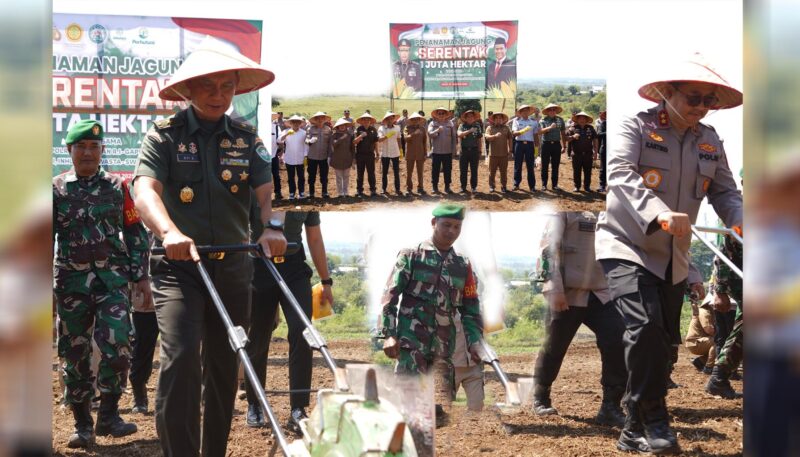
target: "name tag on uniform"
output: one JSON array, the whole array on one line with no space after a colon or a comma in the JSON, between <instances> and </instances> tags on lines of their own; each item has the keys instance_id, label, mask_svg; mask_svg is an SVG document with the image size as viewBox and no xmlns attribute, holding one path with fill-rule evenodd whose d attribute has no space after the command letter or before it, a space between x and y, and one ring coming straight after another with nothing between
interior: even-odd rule
<instances>
[{"instance_id":1,"label":"name tag on uniform","mask_svg":"<svg viewBox=\"0 0 800 457\"><path fill-rule=\"evenodd\" d=\"M595 232L596 224L592 222L579 222L579 231L588 232Z\"/></svg>"},{"instance_id":2,"label":"name tag on uniform","mask_svg":"<svg viewBox=\"0 0 800 457\"><path fill-rule=\"evenodd\" d=\"M668 148L659 144L647 141L644 145L648 148L657 150L663 152L668 152Z\"/></svg>"},{"instance_id":3,"label":"name tag on uniform","mask_svg":"<svg viewBox=\"0 0 800 457\"><path fill-rule=\"evenodd\" d=\"M177 156L177 161L180 162L200 162L199 156L197 154L185 153L178 153Z\"/></svg>"},{"instance_id":4,"label":"name tag on uniform","mask_svg":"<svg viewBox=\"0 0 800 457\"><path fill-rule=\"evenodd\" d=\"M249 159L221 158L220 160L220 164L226 166L230 166L249 167Z\"/></svg>"}]
</instances>

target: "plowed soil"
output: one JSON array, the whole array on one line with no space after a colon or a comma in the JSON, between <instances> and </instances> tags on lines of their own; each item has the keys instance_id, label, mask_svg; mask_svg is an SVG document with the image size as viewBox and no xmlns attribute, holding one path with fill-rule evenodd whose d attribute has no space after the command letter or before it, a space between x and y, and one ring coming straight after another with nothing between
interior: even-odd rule
<instances>
[{"instance_id":1,"label":"plowed soil","mask_svg":"<svg viewBox=\"0 0 800 457\"><path fill-rule=\"evenodd\" d=\"M553 405L560 411L558 416L538 417L525 410L511 415L499 413L489 404L481 414L467 414L462 402L455 403L449 423L436 431L436 454L442 456L591 456L624 455L616 450L614 444L619 434L619 429L596 425L593 421L601 400L599 353L592 342L580 342L571 347L552 392ZM703 390L707 377L692 367L689 353L682 352L672 378L682 386L670 391L667 399L674 427L685 456L727 456L742 455L742 400L724 400L707 395ZM130 415L131 394L124 394L121 401L121 413L124 419L138 424L139 433L123 438L102 437L86 452L67 449L66 442L72 431L71 413L57 403L61 395L55 370L53 380L53 455L121 456L146 456L161 455L157 439L152 411L145 415ZM272 444L271 435L266 429L252 429L245 425L246 401L237 399L228 446L228 456L266 456ZM288 388L287 359L289 346L283 339L272 343L268 375L268 388L278 390ZM329 344L332 353L340 364L371 360L367 341L334 341ZM511 378L531 375L536 354L501 356L502 365ZM323 365L320 357L315 356L312 387L332 387L332 375ZM486 392L488 400L503 401L503 390L491 368L486 369ZM288 419L288 396L270 394L269 399L282 425ZM157 365L148 387L152 407L157 375ZM733 387L740 392L743 383L734 381Z\"/></svg>"}]
</instances>

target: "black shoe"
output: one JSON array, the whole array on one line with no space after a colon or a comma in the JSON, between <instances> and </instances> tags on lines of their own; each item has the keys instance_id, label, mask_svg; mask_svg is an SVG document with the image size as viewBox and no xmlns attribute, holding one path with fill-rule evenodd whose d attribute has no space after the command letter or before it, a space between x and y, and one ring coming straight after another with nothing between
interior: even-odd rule
<instances>
[{"instance_id":1,"label":"black shoe","mask_svg":"<svg viewBox=\"0 0 800 457\"><path fill-rule=\"evenodd\" d=\"M530 188L530 192L532 193L537 191L536 187L534 186Z\"/></svg>"},{"instance_id":2,"label":"black shoe","mask_svg":"<svg viewBox=\"0 0 800 457\"><path fill-rule=\"evenodd\" d=\"M277 193L276 195L275 193L274 200L279 200L283 199L283 197L280 193Z\"/></svg>"},{"instance_id":3,"label":"black shoe","mask_svg":"<svg viewBox=\"0 0 800 457\"><path fill-rule=\"evenodd\" d=\"M580 191L580 188L576 187L573 190L573 192L578 193L580 193L581 189Z\"/></svg>"},{"instance_id":4,"label":"black shoe","mask_svg":"<svg viewBox=\"0 0 800 457\"><path fill-rule=\"evenodd\" d=\"M625 416L618 401L614 401L604 400L602 403L595 420L598 424L622 428L625 423Z\"/></svg>"},{"instance_id":5,"label":"black shoe","mask_svg":"<svg viewBox=\"0 0 800 457\"><path fill-rule=\"evenodd\" d=\"M503 187L501 189L501 193L505 193L504 194L508 192L507 188Z\"/></svg>"},{"instance_id":6,"label":"black shoe","mask_svg":"<svg viewBox=\"0 0 800 457\"><path fill-rule=\"evenodd\" d=\"M448 194L452 194L454 193L449 187L445 187L445 188L444 192Z\"/></svg>"},{"instance_id":7,"label":"black shoe","mask_svg":"<svg viewBox=\"0 0 800 457\"><path fill-rule=\"evenodd\" d=\"M377 191L375 190L371 190L370 193L370 197L373 198L377 196Z\"/></svg>"},{"instance_id":8,"label":"black shoe","mask_svg":"<svg viewBox=\"0 0 800 457\"><path fill-rule=\"evenodd\" d=\"M88 399L81 403L73 403L70 405L75 423L75 431L70 437L67 446L70 448L86 448L95 442L95 434L93 429L94 423L91 413L91 400Z\"/></svg>"},{"instance_id":9,"label":"black shoe","mask_svg":"<svg viewBox=\"0 0 800 457\"><path fill-rule=\"evenodd\" d=\"M535 414L540 416L553 415L557 415L558 413L556 409L552 407L550 396L550 387L545 387L537 384L534 389L534 395L533 410Z\"/></svg>"},{"instance_id":10,"label":"black shoe","mask_svg":"<svg viewBox=\"0 0 800 457\"><path fill-rule=\"evenodd\" d=\"M439 189L438 191L438 187L433 187L433 190L432 188L431 194L436 195L440 194Z\"/></svg>"},{"instance_id":11,"label":"black shoe","mask_svg":"<svg viewBox=\"0 0 800 457\"><path fill-rule=\"evenodd\" d=\"M143 414L147 413L148 407L148 402L146 386L144 383L138 385L132 382L132 391L134 399L134 403L130 411L135 414Z\"/></svg>"},{"instance_id":12,"label":"black shoe","mask_svg":"<svg viewBox=\"0 0 800 457\"><path fill-rule=\"evenodd\" d=\"M558 191L562 190L556 185L553 185L552 187L552 191Z\"/></svg>"},{"instance_id":13,"label":"black shoe","mask_svg":"<svg viewBox=\"0 0 800 457\"><path fill-rule=\"evenodd\" d=\"M699 371L703 371L703 368L704 370L706 364L707 358L702 356L699 356L691 360L692 365Z\"/></svg>"},{"instance_id":14,"label":"black shoe","mask_svg":"<svg viewBox=\"0 0 800 457\"><path fill-rule=\"evenodd\" d=\"M438 428L442 427L448 424L449 420L449 414L446 412L441 404L435 404L435 427Z\"/></svg>"},{"instance_id":15,"label":"black shoe","mask_svg":"<svg viewBox=\"0 0 800 457\"><path fill-rule=\"evenodd\" d=\"M712 395L721 397L725 399L736 399L741 397L741 394L737 393L732 387L729 381L729 374L724 372L724 370L718 366L715 366L705 388L706 392Z\"/></svg>"},{"instance_id":16,"label":"black shoe","mask_svg":"<svg viewBox=\"0 0 800 457\"><path fill-rule=\"evenodd\" d=\"M420 195L425 195L427 194L425 190L423 188L419 188L417 192Z\"/></svg>"},{"instance_id":17,"label":"black shoe","mask_svg":"<svg viewBox=\"0 0 800 457\"><path fill-rule=\"evenodd\" d=\"M476 193L477 192L477 188L476 187L472 187L471 190L472 193Z\"/></svg>"},{"instance_id":18,"label":"black shoe","mask_svg":"<svg viewBox=\"0 0 800 457\"><path fill-rule=\"evenodd\" d=\"M590 188L589 187L585 187L584 190L585 192L590 193L592 192Z\"/></svg>"},{"instance_id":19,"label":"black shoe","mask_svg":"<svg viewBox=\"0 0 800 457\"><path fill-rule=\"evenodd\" d=\"M655 454L668 454L680 452L677 439L669 424L669 419L665 399L641 401L641 417L644 427L644 434L651 452Z\"/></svg>"},{"instance_id":20,"label":"black shoe","mask_svg":"<svg viewBox=\"0 0 800 457\"><path fill-rule=\"evenodd\" d=\"M118 402L121 394L101 393L101 405L98 410L98 417L95 429L96 435L103 436L110 435L116 438L130 435L138 431L136 424L126 422L119 416L118 409Z\"/></svg>"},{"instance_id":21,"label":"black shoe","mask_svg":"<svg viewBox=\"0 0 800 457\"><path fill-rule=\"evenodd\" d=\"M512 191L519 191L519 187L518 185L514 185L512 189Z\"/></svg>"},{"instance_id":22,"label":"black shoe","mask_svg":"<svg viewBox=\"0 0 800 457\"><path fill-rule=\"evenodd\" d=\"M266 426L266 422L265 422L261 408L259 404L248 404L246 419L246 426L254 428L261 428Z\"/></svg>"},{"instance_id":23,"label":"black shoe","mask_svg":"<svg viewBox=\"0 0 800 457\"><path fill-rule=\"evenodd\" d=\"M302 430L300 426L300 421L308 418L304 408L296 408L291 411L290 419L287 422L286 428L294 433L298 435L302 435Z\"/></svg>"},{"instance_id":24,"label":"black shoe","mask_svg":"<svg viewBox=\"0 0 800 457\"><path fill-rule=\"evenodd\" d=\"M396 189L396 195L399 197L404 197L405 195L400 189Z\"/></svg>"},{"instance_id":25,"label":"black shoe","mask_svg":"<svg viewBox=\"0 0 800 457\"><path fill-rule=\"evenodd\" d=\"M308 198L310 199L314 199L315 197L315 193L313 192L309 192L308 194ZM302 192L301 194L301 199L302 197Z\"/></svg>"},{"instance_id":26,"label":"black shoe","mask_svg":"<svg viewBox=\"0 0 800 457\"><path fill-rule=\"evenodd\" d=\"M624 427L617 442L617 449L630 452L641 452L643 453L650 452L650 447L644 434L644 427L640 417L639 404L629 401L626 404L627 415L625 417Z\"/></svg>"},{"instance_id":27,"label":"black shoe","mask_svg":"<svg viewBox=\"0 0 800 457\"><path fill-rule=\"evenodd\" d=\"M742 376L740 375L738 371L734 371L729 377L729 380L740 381L742 380Z\"/></svg>"},{"instance_id":28,"label":"black shoe","mask_svg":"<svg viewBox=\"0 0 800 457\"><path fill-rule=\"evenodd\" d=\"M330 197L330 196L327 192L323 192L325 193L322 193L322 198L327 199L331 198Z\"/></svg>"},{"instance_id":29,"label":"black shoe","mask_svg":"<svg viewBox=\"0 0 800 457\"><path fill-rule=\"evenodd\" d=\"M460 192L459 193L459 194L464 195L468 194L467 193L467 189L466 188L462 188Z\"/></svg>"},{"instance_id":30,"label":"black shoe","mask_svg":"<svg viewBox=\"0 0 800 457\"><path fill-rule=\"evenodd\" d=\"M711 366L704 366L702 370L701 370L703 374L710 375L713 373L713 367Z\"/></svg>"},{"instance_id":31,"label":"black shoe","mask_svg":"<svg viewBox=\"0 0 800 457\"><path fill-rule=\"evenodd\" d=\"M360 191L358 192L357 192L356 196L360 198L365 198L365 196L364 192Z\"/></svg>"}]
</instances>

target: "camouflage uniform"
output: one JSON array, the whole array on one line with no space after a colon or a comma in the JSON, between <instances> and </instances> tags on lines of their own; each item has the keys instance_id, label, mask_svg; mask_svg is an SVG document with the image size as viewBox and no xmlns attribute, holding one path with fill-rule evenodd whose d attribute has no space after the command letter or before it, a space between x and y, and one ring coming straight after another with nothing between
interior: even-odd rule
<instances>
[{"instance_id":1,"label":"camouflage uniform","mask_svg":"<svg viewBox=\"0 0 800 457\"><path fill-rule=\"evenodd\" d=\"M738 303L733 329L727 338L723 347L717 357L716 365L722 367L727 374L736 370L743 357L743 334L742 330L743 320L743 298L742 279L731 270L723 261L715 257L714 262L714 272L715 292L726 294ZM732 260L735 265L741 269L743 261L743 245L728 236L724 236L721 248L722 253Z\"/></svg>"},{"instance_id":2,"label":"camouflage uniform","mask_svg":"<svg viewBox=\"0 0 800 457\"><path fill-rule=\"evenodd\" d=\"M456 329L453 321L456 309L460 312L468 346L476 344L482 336L482 322L477 291L477 281L469 261L452 249L442 254L434 245L430 239L413 248L401 250L382 298L382 329L384 337L395 337L399 344L399 355L396 367L396 373L426 373L435 365L438 380L437 395L446 402L450 394L453 368L452 355L455 347Z\"/></svg>"},{"instance_id":3,"label":"camouflage uniform","mask_svg":"<svg viewBox=\"0 0 800 457\"><path fill-rule=\"evenodd\" d=\"M90 365L92 336L102 353L96 383L102 393L120 394L124 386L130 351L129 338L130 329L128 283L146 278L148 274L149 250L147 234L134 207L127 185L121 178L99 169L98 173L88 178L78 178L73 169L53 179L53 209L54 235L57 240L54 274L55 279L54 288L59 319L58 353L62 359L67 401L71 403L81 403L93 393L93 376Z\"/></svg>"}]
</instances>

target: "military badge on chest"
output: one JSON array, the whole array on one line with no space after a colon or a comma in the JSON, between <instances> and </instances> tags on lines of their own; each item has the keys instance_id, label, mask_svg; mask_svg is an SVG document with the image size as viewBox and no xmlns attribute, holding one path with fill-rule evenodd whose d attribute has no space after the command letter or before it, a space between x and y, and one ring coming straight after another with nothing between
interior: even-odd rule
<instances>
[{"instance_id":1,"label":"military badge on chest","mask_svg":"<svg viewBox=\"0 0 800 457\"><path fill-rule=\"evenodd\" d=\"M719 156L717 153L717 148L713 145L706 143L702 143L698 145L699 153L699 157L701 160L714 161L719 161Z\"/></svg>"}]
</instances>

